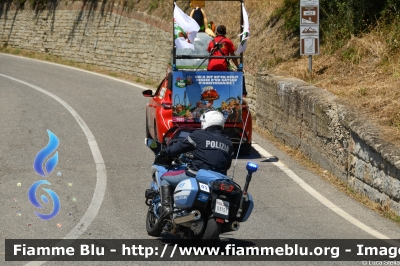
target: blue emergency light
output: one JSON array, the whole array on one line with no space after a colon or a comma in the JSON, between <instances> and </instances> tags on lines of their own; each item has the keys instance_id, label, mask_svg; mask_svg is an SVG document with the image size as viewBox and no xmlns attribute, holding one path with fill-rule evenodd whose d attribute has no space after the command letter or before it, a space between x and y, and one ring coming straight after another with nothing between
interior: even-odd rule
<instances>
[{"instance_id":1,"label":"blue emergency light","mask_svg":"<svg viewBox=\"0 0 400 266\"><path fill-rule=\"evenodd\" d=\"M258 165L257 164L252 162L248 162L246 166L246 170L247 169L249 173L253 173L257 171L258 167Z\"/></svg>"}]
</instances>

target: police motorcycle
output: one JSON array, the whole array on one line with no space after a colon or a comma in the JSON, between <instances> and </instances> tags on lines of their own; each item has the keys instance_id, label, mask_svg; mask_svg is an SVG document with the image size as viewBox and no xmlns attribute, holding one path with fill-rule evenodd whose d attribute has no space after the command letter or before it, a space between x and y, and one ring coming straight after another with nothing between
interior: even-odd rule
<instances>
[{"instance_id":1,"label":"police motorcycle","mask_svg":"<svg viewBox=\"0 0 400 266\"><path fill-rule=\"evenodd\" d=\"M158 154L151 168L152 180L150 184L150 188L145 191L146 204L149 208L147 213L146 222L146 230L150 236L158 237L164 231L168 232L184 239L189 239L192 244L211 246L217 242L220 234L239 230L240 223L246 222L252 212L254 204L251 194L248 191L249 184L252 178L252 174L257 171L258 165L249 161L246 166L247 172L246 182L243 189L231 177L209 170L199 170L195 178L191 178L181 181L175 188L173 194L173 212L165 216L163 211L160 192L161 176L169 171L184 170L193 155L190 153L181 154L178 158L171 158ZM178 128L172 132L168 132L165 135L167 145L186 137L195 130L199 130L194 128ZM154 147L154 140L146 138L146 144L150 147Z\"/></svg>"}]
</instances>

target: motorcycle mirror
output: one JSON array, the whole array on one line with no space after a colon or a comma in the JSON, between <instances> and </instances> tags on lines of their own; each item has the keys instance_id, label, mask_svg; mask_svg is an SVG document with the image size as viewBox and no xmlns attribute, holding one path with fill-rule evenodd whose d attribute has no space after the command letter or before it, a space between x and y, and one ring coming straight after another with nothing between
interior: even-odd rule
<instances>
[{"instance_id":1,"label":"motorcycle mirror","mask_svg":"<svg viewBox=\"0 0 400 266\"><path fill-rule=\"evenodd\" d=\"M258 165L257 164L252 162L248 162L246 166L247 171L251 174L257 171L258 167Z\"/></svg>"},{"instance_id":2,"label":"motorcycle mirror","mask_svg":"<svg viewBox=\"0 0 400 266\"><path fill-rule=\"evenodd\" d=\"M145 144L152 149L158 148L157 147L157 142L154 140L150 138L145 138Z\"/></svg>"}]
</instances>

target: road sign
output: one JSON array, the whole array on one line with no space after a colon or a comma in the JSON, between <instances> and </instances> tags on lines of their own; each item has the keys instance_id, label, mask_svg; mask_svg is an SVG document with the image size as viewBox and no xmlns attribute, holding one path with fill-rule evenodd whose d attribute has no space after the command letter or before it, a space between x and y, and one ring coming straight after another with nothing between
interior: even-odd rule
<instances>
[{"instance_id":1,"label":"road sign","mask_svg":"<svg viewBox=\"0 0 400 266\"><path fill-rule=\"evenodd\" d=\"M311 55L319 55L319 0L300 0L300 55L310 55L310 66L311 64Z\"/></svg>"},{"instance_id":2,"label":"road sign","mask_svg":"<svg viewBox=\"0 0 400 266\"><path fill-rule=\"evenodd\" d=\"M319 27L317 26L300 26L300 35L303 36L319 36Z\"/></svg>"},{"instance_id":3,"label":"road sign","mask_svg":"<svg viewBox=\"0 0 400 266\"><path fill-rule=\"evenodd\" d=\"M302 6L301 9L301 13L300 15L301 19L300 24L303 25L305 24L310 25L318 25L319 23L319 10L318 6Z\"/></svg>"},{"instance_id":4,"label":"road sign","mask_svg":"<svg viewBox=\"0 0 400 266\"><path fill-rule=\"evenodd\" d=\"M300 6L319 6L319 0L300 0Z\"/></svg>"},{"instance_id":5,"label":"road sign","mask_svg":"<svg viewBox=\"0 0 400 266\"><path fill-rule=\"evenodd\" d=\"M303 55L318 55L319 53L319 37L317 36L301 36L300 39L300 54Z\"/></svg>"}]
</instances>

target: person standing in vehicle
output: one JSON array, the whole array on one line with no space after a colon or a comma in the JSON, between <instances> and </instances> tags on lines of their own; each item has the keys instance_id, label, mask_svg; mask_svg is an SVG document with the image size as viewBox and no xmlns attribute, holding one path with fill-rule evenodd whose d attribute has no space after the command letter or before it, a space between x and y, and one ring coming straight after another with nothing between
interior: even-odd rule
<instances>
[{"instance_id":1,"label":"person standing in vehicle","mask_svg":"<svg viewBox=\"0 0 400 266\"><path fill-rule=\"evenodd\" d=\"M209 43L207 51L214 56L229 56L227 55L235 56L236 49L232 41L225 37L226 33L226 27L223 25L219 25L217 28L217 36ZM229 66L228 60L222 58L220 59L210 59L207 70L210 71L227 71ZM247 92L245 82L245 78L243 74L243 97L247 97ZM232 60L235 65L238 69L238 59L232 59Z\"/></svg>"},{"instance_id":2,"label":"person standing in vehicle","mask_svg":"<svg viewBox=\"0 0 400 266\"><path fill-rule=\"evenodd\" d=\"M199 32L206 32L209 36L214 37L215 37L215 32L214 34L215 29L215 25L214 25L213 21L208 22L207 16L202 8L203 6L204 8L204 2L200 5L199 1L195 1L194 6L196 7L191 11L190 15L198 24L200 27ZM189 7L193 7L193 1L192 0Z\"/></svg>"},{"instance_id":3,"label":"person standing in vehicle","mask_svg":"<svg viewBox=\"0 0 400 266\"><path fill-rule=\"evenodd\" d=\"M202 169L215 171L226 175L232 163L233 147L231 140L227 136L222 133L224 126L225 120L221 112L215 111L209 111L202 114L200 119L201 123L201 130L197 130L190 134L187 138L178 141L168 146L160 152L160 156L175 156L192 150L193 158L187 170L170 171L161 176L161 198L164 212L170 213L172 210L172 197L173 187L176 187L183 180L196 176L198 170Z\"/></svg>"},{"instance_id":4,"label":"person standing in vehicle","mask_svg":"<svg viewBox=\"0 0 400 266\"><path fill-rule=\"evenodd\" d=\"M226 27L223 25L219 25L216 30L216 36L209 44L207 50L211 56L235 56L235 52L236 48L231 40L225 36L226 34ZM228 71L228 59L220 58L216 59L209 59L207 70L210 71ZM233 62L238 69L238 59L232 59Z\"/></svg>"}]
</instances>

